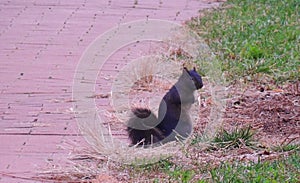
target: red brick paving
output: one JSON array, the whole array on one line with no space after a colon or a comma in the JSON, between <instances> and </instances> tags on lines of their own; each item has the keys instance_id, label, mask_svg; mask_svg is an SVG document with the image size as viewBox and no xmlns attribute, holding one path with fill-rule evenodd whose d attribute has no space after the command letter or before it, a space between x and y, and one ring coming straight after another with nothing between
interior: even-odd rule
<instances>
[{"instance_id":1,"label":"red brick paving","mask_svg":"<svg viewBox=\"0 0 300 183\"><path fill-rule=\"evenodd\" d=\"M150 1L140 0L136 1L132 0L57 0L53 1L39 0L16 0L12 1L4 0L0 2L0 127L0 182L36 182L32 180L27 180L39 170L46 167L48 161L59 161L66 158L68 152L58 147L66 140L83 140L82 136L75 136L78 134L76 120L70 109L72 105L72 85L74 73L80 57L86 48L94 39L107 30L118 24L130 21L149 18L168 20L181 23L193 16L198 16L198 10L218 5L209 1L185 0L176 1L172 0L162 0ZM112 68L104 67L104 72L114 68L112 63ZM102 89L109 92L109 87L105 85ZM108 105L103 102L103 106Z\"/></svg>"}]
</instances>

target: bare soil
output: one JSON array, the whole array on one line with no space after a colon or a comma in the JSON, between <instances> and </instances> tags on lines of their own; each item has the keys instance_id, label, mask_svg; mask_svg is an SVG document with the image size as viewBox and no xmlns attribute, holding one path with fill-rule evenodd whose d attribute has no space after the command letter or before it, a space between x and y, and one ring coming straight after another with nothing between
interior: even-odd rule
<instances>
[{"instance_id":1,"label":"bare soil","mask_svg":"<svg viewBox=\"0 0 300 183\"><path fill-rule=\"evenodd\" d=\"M238 127L238 128L247 126L251 126L256 133L257 140L264 146L269 148L272 146L281 145L290 141L295 140L300 137L300 88L299 81L295 83L290 83L280 87L273 86L273 89L255 84L250 84L246 86L231 86L228 95L229 96L223 118L224 122L223 127L228 130ZM200 119L205 119L208 111L211 104L206 104L207 107L201 107Z\"/></svg>"}]
</instances>

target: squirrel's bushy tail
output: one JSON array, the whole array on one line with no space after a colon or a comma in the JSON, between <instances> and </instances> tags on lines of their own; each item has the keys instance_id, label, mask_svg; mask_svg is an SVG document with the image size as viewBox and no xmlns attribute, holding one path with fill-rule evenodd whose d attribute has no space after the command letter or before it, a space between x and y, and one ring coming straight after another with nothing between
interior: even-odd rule
<instances>
[{"instance_id":1,"label":"squirrel's bushy tail","mask_svg":"<svg viewBox=\"0 0 300 183\"><path fill-rule=\"evenodd\" d=\"M133 114L129 120L128 119L127 129L132 145L138 144L141 145L149 145L160 141L164 138L163 133L155 126L158 124L158 120L156 116L149 109L145 108L136 108L132 110Z\"/></svg>"}]
</instances>

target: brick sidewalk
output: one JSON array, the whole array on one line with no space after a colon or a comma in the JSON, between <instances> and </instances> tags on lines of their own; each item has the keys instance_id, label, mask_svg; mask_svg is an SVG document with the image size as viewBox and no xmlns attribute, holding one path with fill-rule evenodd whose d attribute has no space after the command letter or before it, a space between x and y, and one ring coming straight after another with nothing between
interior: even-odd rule
<instances>
[{"instance_id":1,"label":"brick sidewalk","mask_svg":"<svg viewBox=\"0 0 300 183\"><path fill-rule=\"evenodd\" d=\"M42 168L45 168L48 162L55 162L65 159L68 152L58 147L65 141L83 141L82 137L78 135L76 120L70 109L72 108L72 85L74 73L79 60L85 49L94 39L107 30L121 23L147 18L168 20L181 23L193 16L198 16L198 10L218 5L218 3L210 3L206 1L189 0L183 1L162 0L152 1L105 0L100 1L94 0L62 0L53 2L42 0L16 0L14 1L4 1L0 2L0 114L0 182L10 183L15 182L33 182L33 180L25 180ZM110 88L103 89L109 92Z\"/></svg>"}]
</instances>

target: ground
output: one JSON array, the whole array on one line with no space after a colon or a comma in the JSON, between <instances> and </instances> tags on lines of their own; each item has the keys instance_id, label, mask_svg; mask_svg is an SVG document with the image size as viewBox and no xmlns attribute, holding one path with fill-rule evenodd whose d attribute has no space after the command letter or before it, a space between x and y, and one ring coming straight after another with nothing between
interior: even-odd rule
<instances>
[{"instance_id":1,"label":"ground","mask_svg":"<svg viewBox=\"0 0 300 183\"><path fill-rule=\"evenodd\" d=\"M0 15L4 17L0 24L0 48L1 78L0 91L0 137L0 182L10 182L77 181L84 180L98 182L132 182L156 176L152 174L142 174L134 175L132 170L117 163L112 163L105 158L86 156L85 151L78 151L76 146L88 146L78 130L77 123L73 108L72 87L77 64L88 45L97 37L114 26L134 20L151 18L167 20L182 24L193 16L198 16L198 10L209 8L219 5L220 1L180 1L176 2L164 0L155 2L125 1L97 1L78 0L74 1L59 1L52 3L40 1L4 1L0 3ZM189 146L186 150L188 157L179 152L172 160L179 165L196 167L200 164L209 164L217 166L221 161L232 161L237 159L256 162L259 158L264 159L273 159L286 153L274 150L274 148L293 143L299 143L300 129L299 123L300 119L300 86L299 82L293 82L282 85L267 82L259 84L255 83L236 82L226 85L226 104L223 113L222 127L227 130L250 126L255 134L256 149L243 146L238 149L209 152L195 146ZM109 107L111 96L111 84L120 70L128 63L144 54L153 51L154 44L147 43L143 45L135 44L125 46L112 55L100 70L96 83L95 95L90 97L95 99L98 108L106 110L107 123L117 122L113 115L114 111ZM197 115L194 126L194 136L201 135L203 130L208 123L211 109L215 105L211 95L210 84L205 77L205 87L198 92L199 99L195 106ZM126 131L123 124L112 125L114 137L127 141ZM137 87L138 92L158 92L153 95L163 95L171 84L167 82L162 85L161 89L148 87L142 89ZM68 163L68 157L74 154L82 155ZM138 94L132 91L133 96Z\"/></svg>"}]
</instances>

